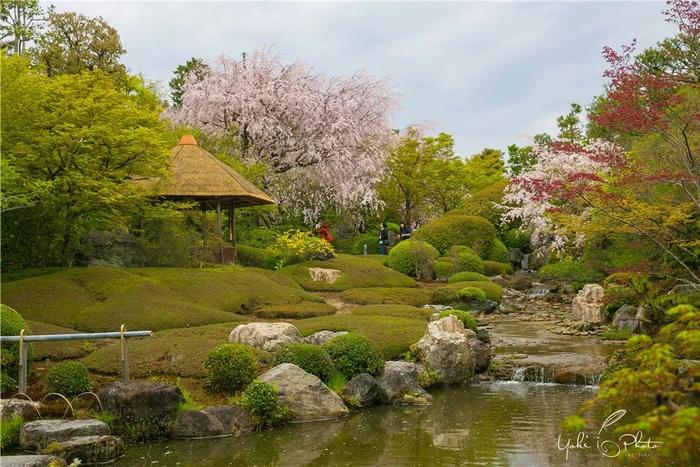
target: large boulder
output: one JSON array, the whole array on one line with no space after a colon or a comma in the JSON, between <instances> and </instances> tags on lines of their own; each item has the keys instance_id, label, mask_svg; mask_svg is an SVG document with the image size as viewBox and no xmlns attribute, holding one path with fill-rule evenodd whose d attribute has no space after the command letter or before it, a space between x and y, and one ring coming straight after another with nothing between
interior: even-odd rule
<instances>
[{"instance_id":1,"label":"large boulder","mask_svg":"<svg viewBox=\"0 0 700 467\"><path fill-rule=\"evenodd\" d=\"M124 443L120 438L107 435L102 436L82 436L59 442L55 442L48 446L47 450L50 454L58 456L68 462L72 462L76 459L80 460L82 464L97 464L110 462L124 455L125 449Z\"/></svg>"},{"instance_id":2,"label":"large boulder","mask_svg":"<svg viewBox=\"0 0 700 467\"><path fill-rule=\"evenodd\" d=\"M344 335L349 333L346 331L338 331L322 330L304 338L303 337L303 342L310 344L317 345L322 345L337 337Z\"/></svg>"},{"instance_id":3,"label":"large boulder","mask_svg":"<svg viewBox=\"0 0 700 467\"><path fill-rule=\"evenodd\" d=\"M199 438L216 437L236 435L253 431L256 428L249 411L242 406L221 406L209 407L202 410L187 410L180 412L176 421L174 432L174 436L178 438Z\"/></svg>"},{"instance_id":4,"label":"large boulder","mask_svg":"<svg viewBox=\"0 0 700 467\"><path fill-rule=\"evenodd\" d=\"M638 311L637 307L630 305L624 305L615 312L612 321L612 326L616 328L619 331L628 330L632 332L639 332L641 325L640 321L636 317Z\"/></svg>"},{"instance_id":5,"label":"large boulder","mask_svg":"<svg viewBox=\"0 0 700 467\"><path fill-rule=\"evenodd\" d=\"M334 284L341 275L343 271L335 269L319 268L308 268L309 273L312 281L319 282L325 282L329 284Z\"/></svg>"},{"instance_id":6,"label":"large boulder","mask_svg":"<svg viewBox=\"0 0 700 467\"><path fill-rule=\"evenodd\" d=\"M92 419L87 420L38 420L26 423L21 426L19 439L21 447L26 450L33 451L38 451L45 448L50 444L56 442L63 442L75 437L110 435L109 425L101 421Z\"/></svg>"},{"instance_id":7,"label":"large boulder","mask_svg":"<svg viewBox=\"0 0 700 467\"><path fill-rule=\"evenodd\" d=\"M376 379L367 373L363 373L356 376L349 381L343 390L342 396L348 405L359 408L371 405L382 398L382 390Z\"/></svg>"},{"instance_id":8,"label":"large boulder","mask_svg":"<svg viewBox=\"0 0 700 467\"><path fill-rule=\"evenodd\" d=\"M229 336L229 341L244 344L270 352L274 352L284 345L290 343L298 343L302 342L302 338L296 327L289 323L267 323L257 322L238 326L232 330Z\"/></svg>"},{"instance_id":9,"label":"large boulder","mask_svg":"<svg viewBox=\"0 0 700 467\"><path fill-rule=\"evenodd\" d=\"M478 339L469 339L469 345L474 357L474 370L477 374L487 370L492 358L492 352L490 347L481 340L477 338Z\"/></svg>"},{"instance_id":10,"label":"large boulder","mask_svg":"<svg viewBox=\"0 0 700 467\"><path fill-rule=\"evenodd\" d=\"M420 362L424 363L427 367L437 372L442 382L450 384L463 382L473 376L475 368L475 360L471 342L478 339L473 331L465 329L461 321L453 314L428 324L426 334L413 347Z\"/></svg>"},{"instance_id":11,"label":"large boulder","mask_svg":"<svg viewBox=\"0 0 700 467\"><path fill-rule=\"evenodd\" d=\"M25 421L29 421L40 418L39 408L41 403L37 402L19 399L0 399L0 420L4 421L9 420L16 416L20 417Z\"/></svg>"},{"instance_id":12,"label":"large boulder","mask_svg":"<svg viewBox=\"0 0 700 467\"><path fill-rule=\"evenodd\" d=\"M293 420L300 421L306 421L337 418L347 415L349 412L342 399L325 385L319 378L290 363L283 363L269 370L259 377L260 381L272 384L278 390L278 399L280 404L289 408Z\"/></svg>"},{"instance_id":13,"label":"large boulder","mask_svg":"<svg viewBox=\"0 0 700 467\"><path fill-rule=\"evenodd\" d=\"M599 323L603 321L603 316L602 312L603 306L604 291L603 287L597 284L586 284L583 288L573 300L572 307L572 312L571 319L574 321L582 321L594 323Z\"/></svg>"},{"instance_id":14,"label":"large boulder","mask_svg":"<svg viewBox=\"0 0 700 467\"><path fill-rule=\"evenodd\" d=\"M428 405L432 403L432 398L420 385L418 381L421 366L414 363L398 361L386 361L383 371L378 381L381 389L381 399L383 403L398 405Z\"/></svg>"},{"instance_id":15,"label":"large boulder","mask_svg":"<svg viewBox=\"0 0 700 467\"><path fill-rule=\"evenodd\" d=\"M66 465L65 461L59 457L47 455L21 455L7 456L3 455L0 462L3 467L44 467L48 466L55 467L60 467Z\"/></svg>"}]
</instances>

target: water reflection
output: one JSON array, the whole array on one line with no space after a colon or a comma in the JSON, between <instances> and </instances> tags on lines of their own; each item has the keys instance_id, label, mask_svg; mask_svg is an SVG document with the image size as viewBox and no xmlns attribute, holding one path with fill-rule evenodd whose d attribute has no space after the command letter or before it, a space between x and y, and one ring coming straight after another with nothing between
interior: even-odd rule
<instances>
[{"instance_id":1,"label":"water reflection","mask_svg":"<svg viewBox=\"0 0 700 467\"><path fill-rule=\"evenodd\" d=\"M153 465L182 466L269 465L302 466L349 465L353 466L436 465L606 465L598 452L574 452L567 463L556 443L562 419L574 412L581 402L594 394L594 388L570 386L504 382L464 388L448 388L434 392L433 406L418 408L376 407L354 414L343 420L292 425L276 430L235 438L173 442L129 447L126 457L116 463L123 466Z\"/></svg>"}]
</instances>

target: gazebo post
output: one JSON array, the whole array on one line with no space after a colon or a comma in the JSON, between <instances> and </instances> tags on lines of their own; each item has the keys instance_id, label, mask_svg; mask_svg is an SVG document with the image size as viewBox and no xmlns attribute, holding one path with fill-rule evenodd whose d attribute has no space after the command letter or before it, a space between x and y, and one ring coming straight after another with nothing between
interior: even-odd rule
<instances>
[{"instance_id":1,"label":"gazebo post","mask_svg":"<svg viewBox=\"0 0 700 467\"><path fill-rule=\"evenodd\" d=\"M233 246L233 263L235 264L237 260L237 238L236 231L235 208L235 202L232 198L229 211L229 240Z\"/></svg>"},{"instance_id":2,"label":"gazebo post","mask_svg":"<svg viewBox=\"0 0 700 467\"><path fill-rule=\"evenodd\" d=\"M222 227L221 208L221 202L217 198L217 209L216 213L217 219L217 233L219 253L219 262L222 263L224 262L223 251Z\"/></svg>"}]
</instances>

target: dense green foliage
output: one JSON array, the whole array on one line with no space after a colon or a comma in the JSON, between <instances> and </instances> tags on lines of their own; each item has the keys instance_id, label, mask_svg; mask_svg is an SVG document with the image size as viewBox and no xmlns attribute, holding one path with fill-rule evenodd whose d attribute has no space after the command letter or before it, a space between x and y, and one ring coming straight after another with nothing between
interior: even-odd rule
<instances>
[{"instance_id":1,"label":"dense green foliage","mask_svg":"<svg viewBox=\"0 0 700 467\"><path fill-rule=\"evenodd\" d=\"M372 375L378 374L383 367L384 360L381 356L377 347L371 340L366 337L356 334L349 333L335 338L328 342L324 346L331 358L337 370L341 373L348 379L362 373L368 373Z\"/></svg>"},{"instance_id":2,"label":"dense green foliage","mask_svg":"<svg viewBox=\"0 0 700 467\"><path fill-rule=\"evenodd\" d=\"M530 246L530 234L525 231L520 229L514 228L515 229L510 229L503 233L502 237L502 241L504 245L508 248L517 248L525 251L529 250Z\"/></svg>"},{"instance_id":3,"label":"dense green foliage","mask_svg":"<svg viewBox=\"0 0 700 467\"><path fill-rule=\"evenodd\" d=\"M485 272L484 261L477 255L468 251L464 251L459 253L457 257L457 267L460 272L475 272L481 274Z\"/></svg>"},{"instance_id":4,"label":"dense green foliage","mask_svg":"<svg viewBox=\"0 0 700 467\"><path fill-rule=\"evenodd\" d=\"M477 302L482 302L486 300L486 295L484 291L478 288L474 287L465 287L459 291L460 298L466 302L476 301Z\"/></svg>"},{"instance_id":5,"label":"dense green foliage","mask_svg":"<svg viewBox=\"0 0 700 467\"><path fill-rule=\"evenodd\" d=\"M0 450L5 451L19 445L19 436L21 427L24 422L22 417L16 415L11 418L0 420Z\"/></svg>"},{"instance_id":6,"label":"dense green foliage","mask_svg":"<svg viewBox=\"0 0 700 467\"><path fill-rule=\"evenodd\" d=\"M398 304L418 306L423 306L429 302L430 294L428 290L417 288L393 287L372 287L370 288L355 288L344 291L341 295L342 300L349 303L355 303L363 305L370 304Z\"/></svg>"},{"instance_id":7,"label":"dense green foliage","mask_svg":"<svg viewBox=\"0 0 700 467\"><path fill-rule=\"evenodd\" d=\"M454 261L449 260L443 260L439 258L433 265L434 272L437 279L443 279L447 278L453 274L455 269Z\"/></svg>"},{"instance_id":8,"label":"dense green foliage","mask_svg":"<svg viewBox=\"0 0 700 467\"><path fill-rule=\"evenodd\" d=\"M211 388L218 391L231 393L245 388L256 376L258 367L255 355L251 349L242 344L222 344L209 352L204 361L204 367L207 373L207 381Z\"/></svg>"},{"instance_id":9,"label":"dense green foliage","mask_svg":"<svg viewBox=\"0 0 700 467\"><path fill-rule=\"evenodd\" d=\"M475 272L468 271L459 272L454 274L449 277L448 282L450 283L470 281L489 281L490 279L486 276L482 274Z\"/></svg>"},{"instance_id":10,"label":"dense green foliage","mask_svg":"<svg viewBox=\"0 0 700 467\"><path fill-rule=\"evenodd\" d=\"M457 282L444 286L433 289L432 294L432 302L438 304L453 305L461 303L460 290L466 287L474 287L483 291L488 299L493 301L500 302L502 298L503 290L501 286L489 281L467 281L463 282Z\"/></svg>"},{"instance_id":11,"label":"dense green foliage","mask_svg":"<svg viewBox=\"0 0 700 467\"><path fill-rule=\"evenodd\" d=\"M563 261L555 263L551 263L544 266L539 270L539 275L542 280L553 280L564 281L573 283L575 287L581 288L585 284L598 282L602 279L602 275L584 263L575 261Z\"/></svg>"},{"instance_id":12,"label":"dense green foliage","mask_svg":"<svg viewBox=\"0 0 700 467\"><path fill-rule=\"evenodd\" d=\"M274 250L266 248L258 248L246 245L237 245L237 263L244 266L268 269L275 269L282 259L282 255Z\"/></svg>"},{"instance_id":13,"label":"dense green foliage","mask_svg":"<svg viewBox=\"0 0 700 467\"><path fill-rule=\"evenodd\" d=\"M502 243L499 239L495 239L490 247L485 259L492 261L504 263L509 263L508 249L503 242Z\"/></svg>"},{"instance_id":14,"label":"dense green foliage","mask_svg":"<svg viewBox=\"0 0 700 467\"><path fill-rule=\"evenodd\" d=\"M92 387L88 370L84 363L74 361L60 363L49 370L46 377L46 391L50 393L53 392L59 393L69 398L74 397L82 393L90 391Z\"/></svg>"},{"instance_id":15,"label":"dense green foliage","mask_svg":"<svg viewBox=\"0 0 700 467\"><path fill-rule=\"evenodd\" d=\"M465 245L475 250L477 254L485 254L495 238L496 234L496 229L489 221L481 217L461 215L448 215L433 220L420 227L413 235L414 240L423 240L435 247L439 252L445 254L453 245Z\"/></svg>"},{"instance_id":16,"label":"dense green foliage","mask_svg":"<svg viewBox=\"0 0 700 467\"><path fill-rule=\"evenodd\" d=\"M335 371L335 368L329 355L325 348L316 345L301 343L295 344L287 344L275 353L273 362L274 366L283 363L290 363L298 366L307 372L315 375L324 382L328 381Z\"/></svg>"},{"instance_id":17,"label":"dense green foliage","mask_svg":"<svg viewBox=\"0 0 700 467\"><path fill-rule=\"evenodd\" d=\"M476 321L474 317L470 312L461 310L445 310L440 313L440 319L448 316L453 315L461 321L465 328L473 331L477 331L477 326Z\"/></svg>"},{"instance_id":18,"label":"dense green foliage","mask_svg":"<svg viewBox=\"0 0 700 467\"><path fill-rule=\"evenodd\" d=\"M362 315L367 316L371 315L392 316L415 319L426 319L430 317L432 313L432 309L407 305L365 305L354 308L351 312L354 315Z\"/></svg>"},{"instance_id":19,"label":"dense green foliage","mask_svg":"<svg viewBox=\"0 0 700 467\"><path fill-rule=\"evenodd\" d=\"M251 411L259 427L264 428L270 428L284 421L287 417L287 412L279 405L278 398L278 392L271 384L256 380L250 383L246 388L243 394L243 405Z\"/></svg>"},{"instance_id":20,"label":"dense green foliage","mask_svg":"<svg viewBox=\"0 0 700 467\"><path fill-rule=\"evenodd\" d=\"M378 234L366 232L358 235L353 238L352 242L351 253L356 255L360 255L365 253L364 247L367 246L367 254L380 254L379 238Z\"/></svg>"},{"instance_id":21,"label":"dense green foliage","mask_svg":"<svg viewBox=\"0 0 700 467\"><path fill-rule=\"evenodd\" d=\"M19 360L19 343L3 342L0 351L0 392L4 394L16 389L17 384L16 377L18 372ZM0 335L9 336L17 336L24 328L26 336L31 333L24 319L12 308L4 304L0 304ZM31 359L34 345L28 345L29 352L28 359Z\"/></svg>"},{"instance_id":22,"label":"dense green foliage","mask_svg":"<svg viewBox=\"0 0 700 467\"><path fill-rule=\"evenodd\" d=\"M390 250L388 257L387 264L390 268L407 275L416 277L427 280L432 279L433 273L433 263L439 256L438 252L431 244L421 241L407 240L399 243Z\"/></svg>"},{"instance_id":23,"label":"dense green foliage","mask_svg":"<svg viewBox=\"0 0 700 467\"><path fill-rule=\"evenodd\" d=\"M483 261L484 269L484 273L488 276L494 276L499 275L503 276L508 275L513 273L513 267L508 263L504 263L493 261L486 260Z\"/></svg>"}]
</instances>

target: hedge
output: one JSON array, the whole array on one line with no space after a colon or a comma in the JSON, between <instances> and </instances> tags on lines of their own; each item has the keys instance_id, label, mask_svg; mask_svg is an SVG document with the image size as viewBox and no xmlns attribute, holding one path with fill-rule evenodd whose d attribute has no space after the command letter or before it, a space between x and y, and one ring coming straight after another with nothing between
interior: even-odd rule
<instances>
[{"instance_id":1,"label":"hedge","mask_svg":"<svg viewBox=\"0 0 700 467\"><path fill-rule=\"evenodd\" d=\"M513 273L513 268L509 263L505 263L493 261L486 260L483 261L484 269L484 273L488 276L493 276L502 275L500 276L508 275Z\"/></svg>"},{"instance_id":2,"label":"hedge","mask_svg":"<svg viewBox=\"0 0 700 467\"><path fill-rule=\"evenodd\" d=\"M492 244L487 254L485 259L488 260L503 263L509 263L510 261L508 252L508 248L499 240L495 239Z\"/></svg>"},{"instance_id":3,"label":"hedge","mask_svg":"<svg viewBox=\"0 0 700 467\"><path fill-rule=\"evenodd\" d=\"M237 245L237 262L241 265L251 267L255 267L274 270L282 257L279 253L273 250L265 248L258 248L246 245Z\"/></svg>"},{"instance_id":4,"label":"hedge","mask_svg":"<svg viewBox=\"0 0 700 467\"><path fill-rule=\"evenodd\" d=\"M470 281L491 281L488 277L482 274L474 272L468 271L464 271L462 272L458 272L450 276L448 280L449 283L461 282Z\"/></svg>"},{"instance_id":5,"label":"hedge","mask_svg":"<svg viewBox=\"0 0 700 467\"><path fill-rule=\"evenodd\" d=\"M447 252L451 246L460 245L471 247L477 254L482 255L486 253L496 236L496 228L487 220L478 216L456 215L447 215L433 220L420 227L413 235L412 239L426 241L443 253Z\"/></svg>"},{"instance_id":6,"label":"hedge","mask_svg":"<svg viewBox=\"0 0 700 467\"><path fill-rule=\"evenodd\" d=\"M439 256L438 251L431 245L423 241L407 240L399 243L390 250L387 261L388 267L404 274L411 276L421 275L428 279L425 269L430 268L431 270L429 275L432 275L432 264Z\"/></svg>"}]
</instances>

